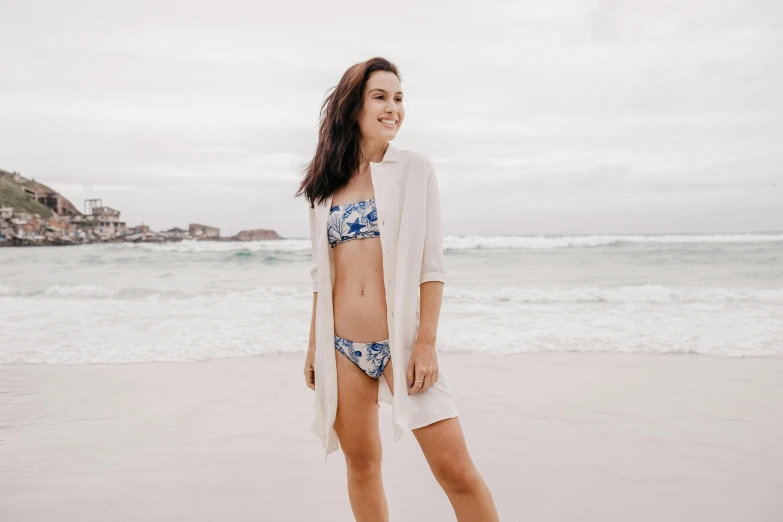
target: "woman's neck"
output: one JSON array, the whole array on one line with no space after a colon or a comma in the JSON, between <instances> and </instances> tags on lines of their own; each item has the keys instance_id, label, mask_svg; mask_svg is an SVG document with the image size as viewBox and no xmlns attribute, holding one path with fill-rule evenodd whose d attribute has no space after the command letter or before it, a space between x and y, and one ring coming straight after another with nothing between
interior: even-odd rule
<instances>
[{"instance_id":1,"label":"woman's neck","mask_svg":"<svg viewBox=\"0 0 783 522\"><path fill-rule=\"evenodd\" d=\"M360 163L360 171L367 167L368 167L367 162L379 163L382 161L389 144L388 142L377 143L377 142L361 146L362 160Z\"/></svg>"}]
</instances>

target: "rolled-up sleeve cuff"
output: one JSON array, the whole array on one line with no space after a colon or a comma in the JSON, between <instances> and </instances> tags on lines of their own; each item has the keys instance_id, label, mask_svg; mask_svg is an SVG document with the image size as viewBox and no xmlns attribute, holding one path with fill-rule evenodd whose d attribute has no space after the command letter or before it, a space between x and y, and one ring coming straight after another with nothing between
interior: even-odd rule
<instances>
[{"instance_id":1,"label":"rolled-up sleeve cuff","mask_svg":"<svg viewBox=\"0 0 783 522\"><path fill-rule=\"evenodd\" d=\"M428 272L421 274L420 281L420 285L426 282L435 281L439 281L445 284L445 273L441 272Z\"/></svg>"}]
</instances>

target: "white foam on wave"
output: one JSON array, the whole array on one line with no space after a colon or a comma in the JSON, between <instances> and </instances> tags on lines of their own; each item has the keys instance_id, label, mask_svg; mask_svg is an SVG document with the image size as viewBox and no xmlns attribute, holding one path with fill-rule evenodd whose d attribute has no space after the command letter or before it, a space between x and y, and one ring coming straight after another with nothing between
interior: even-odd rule
<instances>
[{"instance_id":1,"label":"white foam on wave","mask_svg":"<svg viewBox=\"0 0 783 522\"><path fill-rule=\"evenodd\" d=\"M482 302L547 303L634 303L707 303L738 302L783 303L783 288L712 288L686 287L676 288L650 284L634 286L559 288L552 289L521 287L505 287L501 288L487 287L477 289L448 285L444 290L444 298L451 301ZM236 299L271 300L295 298L301 295L301 288L261 286L245 290L211 290L207 292L189 294L180 290L174 291L164 291L130 287L112 288L97 285L83 284L71 285L60 284L47 287L12 287L0 284L0 296L11 297L32 297L62 299L94 299L176 301L224 299Z\"/></svg>"},{"instance_id":2,"label":"white foam on wave","mask_svg":"<svg viewBox=\"0 0 783 522\"><path fill-rule=\"evenodd\" d=\"M226 253L246 251L251 252L299 252L310 251L311 243L309 239L281 239L279 240L251 241L237 242L232 241L228 242L187 240L168 243L128 243L111 245L112 248L154 252L159 253L167 252L182 253Z\"/></svg>"},{"instance_id":3,"label":"white foam on wave","mask_svg":"<svg viewBox=\"0 0 783 522\"><path fill-rule=\"evenodd\" d=\"M588 287L561 289L505 288L475 290L466 288L450 288L444 291L444 298L459 301L537 303L632 303L636 302L647 303L705 303L738 302L783 303L783 288L772 289L756 288L671 288L659 285L640 285L602 288L598 287Z\"/></svg>"},{"instance_id":4,"label":"white foam on wave","mask_svg":"<svg viewBox=\"0 0 783 522\"><path fill-rule=\"evenodd\" d=\"M721 304L683 303L660 305L653 303L619 303L596 306L590 303L552 303L490 305L483 303L477 305L464 302L450 304L439 322L438 343L441 349L447 352L479 354L515 354L545 352L592 352L670 354L692 354L725 357L783 356L783 316L779 305L772 306L753 303L725 303Z\"/></svg>"},{"instance_id":5,"label":"white foam on wave","mask_svg":"<svg viewBox=\"0 0 783 522\"><path fill-rule=\"evenodd\" d=\"M59 298L85 297L86 298L110 298L118 295L119 291L101 286L88 284L81 284L71 285L61 284L44 287L13 287L0 284L0 296L11 297L33 297L37 296Z\"/></svg>"},{"instance_id":6,"label":"white foam on wave","mask_svg":"<svg viewBox=\"0 0 783 522\"><path fill-rule=\"evenodd\" d=\"M142 301L108 297L98 305L90 299L64 299L52 295L42 296L37 299L0 299L0 316L14 317L13 328L4 329L0 346L0 364L30 363L35 364L86 364L97 363L118 364L142 362L186 362L281 353L299 353L307 344L307 331L302 326L312 293L308 286L298 288L285 287L223 293L219 295L196 295L177 298L155 296ZM41 317L46 317L46 325L42 328Z\"/></svg>"},{"instance_id":7,"label":"white foam on wave","mask_svg":"<svg viewBox=\"0 0 783 522\"><path fill-rule=\"evenodd\" d=\"M165 291L131 287L111 288L99 285L83 284L70 285L62 284L41 287L33 286L14 287L0 284L0 297L13 297L51 299L74 299L89 300L94 299L124 301L144 300L149 301L188 301L207 302L217 299L231 299L272 300L301 297L307 295L301 288L260 286L246 290L212 290L199 293L187 293L181 290L173 290Z\"/></svg>"},{"instance_id":8,"label":"white foam on wave","mask_svg":"<svg viewBox=\"0 0 783 522\"><path fill-rule=\"evenodd\" d=\"M448 288L439 324L439 348L445 352L497 354L544 352L688 353L735 357L783 355L783 308L779 289L766 292L762 289L673 289L651 285L611 289L587 288L553 291L530 289L516 291L484 289ZM94 298L73 298L74 292L103 296L106 290L82 285L75 288L53 290L34 299L0 299L0 317L13 317L13 327L3 329L0 344L0 364L27 363L65 364L154 362L183 362L286 353L305 354L311 310L311 288L306 284L299 286L259 287L247 290L193 295L151 294L141 300L129 297L126 289L95 303ZM47 317L44 329L40 317Z\"/></svg>"},{"instance_id":9,"label":"white foam on wave","mask_svg":"<svg viewBox=\"0 0 783 522\"><path fill-rule=\"evenodd\" d=\"M445 236L443 240L445 250L498 249L546 249L585 248L618 245L625 243L636 244L740 243L774 243L783 242L783 234L710 234L692 235L597 235L573 236ZM109 248L156 252L196 253L267 252L280 252L309 253L311 249L310 238L298 238L263 241L233 242L198 241L190 240L173 243L134 243L110 245Z\"/></svg>"},{"instance_id":10,"label":"white foam on wave","mask_svg":"<svg viewBox=\"0 0 783 522\"><path fill-rule=\"evenodd\" d=\"M770 243L783 242L783 234L728 234L724 235L600 235L578 236L450 236L444 237L444 249L449 250L498 249L551 249L610 246L626 243L680 244L693 243Z\"/></svg>"}]
</instances>

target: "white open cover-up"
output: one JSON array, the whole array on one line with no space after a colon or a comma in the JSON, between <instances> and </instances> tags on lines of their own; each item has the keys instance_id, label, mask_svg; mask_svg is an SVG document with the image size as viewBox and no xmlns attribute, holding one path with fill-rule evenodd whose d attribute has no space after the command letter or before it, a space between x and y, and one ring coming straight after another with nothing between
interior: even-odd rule
<instances>
[{"instance_id":1,"label":"white open cover-up","mask_svg":"<svg viewBox=\"0 0 783 522\"><path fill-rule=\"evenodd\" d=\"M407 395L406 373L411 352L417 336L420 318L419 299L419 284L430 281L445 281L442 240L440 199L437 178L430 159L421 154L395 148L389 143L381 163L370 163L371 178L374 190L383 256L383 272L385 281L388 329L396 393L392 395L384 376L379 377L379 401L391 404L394 441L398 440L409 431L444 419L456 417L458 413L443 367L439 362L439 380L426 391ZM311 273L314 292L318 292L315 327L315 418L308 428L321 438L325 458L340 447L334 427L338 400L336 357L340 356L334 346L334 324L332 290L335 274L333 255L327 236L327 223L332 200L331 196L310 210L309 217L312 246L312 259Z\"/></svg>"}]
</instances>

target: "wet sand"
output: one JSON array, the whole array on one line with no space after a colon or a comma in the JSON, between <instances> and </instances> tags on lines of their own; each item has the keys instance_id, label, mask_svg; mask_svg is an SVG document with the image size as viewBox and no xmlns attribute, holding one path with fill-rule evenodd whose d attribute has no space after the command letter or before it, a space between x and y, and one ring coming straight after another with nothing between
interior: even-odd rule
<instances>
[{"instance_id":1,"label":"wet sand","mask_svg":"<svg viewBox=\"0 0 783 522\"><path fill-rule=\"evenodd\" d=\"M462 422L473 458L492 490L503 521L753 521L778 522L783 515L783 358L739 359L676 355L569 354L494 356L445 354L440 357L456 394ZM303 427L310 421L312 392L303 385L301 356L278 355L198 363L155 363L120 365L0 365L0 521L13 522L68 520L91 521L352 521L345 485L345 464L339 450L324 465L319 441ZM393 444L389 408L381 407L385 483L393 521L454 521L449 503L432 476L412 434Z\"/></svg>"}]
</instances>

